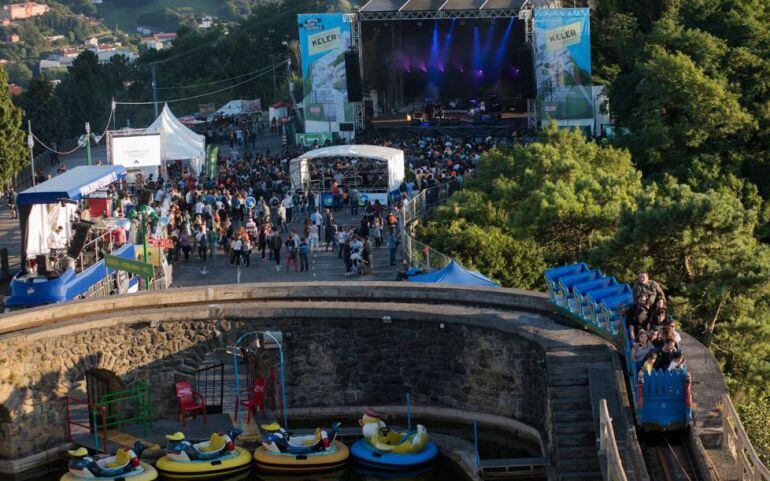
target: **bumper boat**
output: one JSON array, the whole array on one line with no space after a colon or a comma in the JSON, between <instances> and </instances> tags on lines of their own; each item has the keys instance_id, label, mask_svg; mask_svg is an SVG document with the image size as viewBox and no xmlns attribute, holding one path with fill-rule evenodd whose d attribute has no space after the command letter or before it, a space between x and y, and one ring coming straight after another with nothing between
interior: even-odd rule
<instances>
[{"instance_id":1,"label":"bumper boat","mask_svg":"<svg viewBox=\"0 0 770 481\"><path fill-rule=\"evenodd\" d=\"M90 456L86 448L82 447L68 452L71 458L68 464L68 472L62 476L60 481L78 481L86 479L93 481L154 481L158 476L157 470L147 463L141 462L139 458L145 447L137 442L133 450L128 448L120 448L111 456Z\"/></svg>"},{"instance_id":2,"label":"bumper boat","mask_svg":"<svg viewBox=\"0 0 770 481\"><path fill-rule=\"evenodd\" d=\"M205 441L192 441L186 440L184 434L180 432L167 436L166 455L160 458L156 464L157 470L167 479L201 480L236 474L249 470L251 461L251 454L246 449L233 445L240 432L233 429L228 434L220 433L212 433L209 439Z\"/></svg>"},{"instance_id":3,"label":"bumper boat","mask_svg":"<svg viewBox=\"0 0 770 481\"><path fill-rule=\"evenodd\" d=\"M336 438L341 423L336 423L328 430L317 428L314 434L302 436L297 436L287 432L276 422L260 425L262 433L260 440L262 445L253 453L257 468L262 472L282 474L297 474L314 473L334 470L343 466L349 458L350 453L348 447Z\"/></svg>"},{"instance_id":4,"label":"bumper boat","mask_svg":"<svg viewBox=\"0 0 770 481\"><path fill-rule=\"evenodd\" d=\"M438 449L436 445L428 441L427 429L422 425L418 424L416 430L404 432L398 432L387 427L381 419L381 415L373 409L368 409L359 422L362 427L363 438L352 445L351 454L359 464L373 469L395 471L410 471L427 465L433 462L438 455Z\"/></svg>"}]
</instances>

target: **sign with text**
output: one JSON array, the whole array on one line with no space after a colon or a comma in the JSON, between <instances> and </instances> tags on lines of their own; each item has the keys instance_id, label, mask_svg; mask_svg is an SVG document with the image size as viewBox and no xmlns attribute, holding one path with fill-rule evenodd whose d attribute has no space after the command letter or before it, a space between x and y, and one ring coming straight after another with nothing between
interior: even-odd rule
<instances>
[{"instance_id":1,"label":"sign with text","mask_svg":"<svg viewBox=\"0 0 770 481\"><path fill-rule=\"evenodd\" d=\"M589 8L567 8L565 9L534 9L535 76L537 91L537 102L540 119L546 121L550 119L562 120L593 119L594 113L592 92Z\"/></svg>"},{"instance_id":2,"label":"sign with text","mask_svg":"<svg viewBox=\"0 0 770 481\"><path fill-rule=\"evenodd\" d=\"M323 146L327 141L330 142L333 140L333 136L331 132L319 132L315 133L295 133L295 140L297 145L301 145L306 147L310 147L316 144L319 146Z\"/></svg>"},{"instance_id":3,"label":"sign with text","mask_svg":"<svg viewBox=\"0 0 770 481\"><path fill-rule=\"evenodd\" d=\"M309 133L332 132L339 131L339 123L353 122L353 109L348 100L347 84L345 64L345 53L350 46L351 26L343 13L329 13L327 14L298 14L299 37L304 98L305 124L305 131Z\"/></svg>"},{"instance_id":4,"label":"sign with text","mask_svg":"<svg viewBox=\"0 0 770 481\"><path fill-rule=\"evenodd\" d=\"M106 254L105 257L105 265L109 268L120 270L133 273L143 277L146 279L150 279L154 277L154 268L152 264L142 262L112 255Z\"/></svg>"}]
</instances>

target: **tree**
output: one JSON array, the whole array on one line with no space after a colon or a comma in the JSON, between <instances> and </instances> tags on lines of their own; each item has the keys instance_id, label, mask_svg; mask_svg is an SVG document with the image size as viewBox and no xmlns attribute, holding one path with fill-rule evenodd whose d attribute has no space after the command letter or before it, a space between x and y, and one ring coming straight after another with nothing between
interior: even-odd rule
<instances>
[{"instance_id":1,"label":"tree","mask_svg":"<svg viewBox=\"0 0 770 481\"><path fill-rule=\"evenodd\" d=\"M633 73L618 81L611 89L612 104L621 124L628 128L629 133L624 140L637 162L646 173L667 172L682 178L687 172L695 155L710 154L719 155L722 162L729 163L729 153L734 143L746 138L756 126L753 118L743 108L738 101L739 97L728 89L725 81L711 78L687 56L681 53L672 53L655 44L649 48L649 59L636 67ZM737 171L737 166L726 166L726 172Z\"/></svg>"},{"instance_id":2,"label":"tree","mask_svg":"<svg viewBox=\"0 0 770 481\"><path fill-rule=\"evenodd\" d=\"M8 81L5 71L0 65L0 181L6 182L12 178L28 161L25 135L22 129L22 111L13 104L9 90L6 86Z\"/></svg>"},{"instance_id":3,"label":"tree","mask_svg":"<svg viewBox=\"0 0 770 481\"><path fill-rule=\"evenodd\" d=\"M33 79L30 83L28 88L22 95L19 101L19 105L25 113L25 119L31 121L35 134L47 143L64 140L66 131L63 114L59 98L55 96L54 89L50 81L37 79Z\"/></svg>"},{"instance_id":4,"label":"tree","mask_svg":"<svg viewBox=\"0 0 770 481\"><path fill-rule=\"evenodd\" d=\"M651 185L637 196L636 208L626 208L620 218L615 234L592 253L592 262L622 279L631 279L634 271L642 263L666 289L674 311L686 328L714 350L734 391L745 395L770 389L770 383L764 381L770 374L770 247L759 243L753 234L758 222L758 211L744 208L744 202L733 192L727 189L697 192L667 176L662 183Z\"/></svg>"}]
</instances>

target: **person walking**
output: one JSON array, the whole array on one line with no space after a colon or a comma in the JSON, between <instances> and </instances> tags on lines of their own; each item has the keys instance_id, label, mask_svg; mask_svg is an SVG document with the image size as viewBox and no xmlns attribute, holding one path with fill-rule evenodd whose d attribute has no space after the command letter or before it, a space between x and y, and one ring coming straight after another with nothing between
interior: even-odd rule
<instances>
[{"instance_id":1,"label":"person walking","mask_svg":"<svg viewBox=\"0 0 770 481\"><path fill-rule=\"evenodd\" d=\"M253 245L250 237L247 233L243 238L242 245L242 256L244 263L245 267L250 267L250 259L252 252Z\"/></svg>"},{"instance_id":2,"label":"person walking","mask_svg":"<svg viewBox=\"0 0 770 481\"><path fill-rule=\"evenodd\" d=\"M281 249L282 247L283 240L281 237L281 233L276 225L271 242L271 248L272 252L276 265L276 272L280 270Z\"/></svg>"},{"instance_id":3,"label":"person walking","mask_svg":"<svg viewBox=\"0 0 770 481\"><path fill-rule=\"evenodd\" d=\"M207 231L207 238L209 246L210 254L212 260L216 259L217 246L219 239L218 240L219 235L216 229L215 229L210 225Z\"/></svg>"},{"instance_id":4,"label":"person walking","mask_svg":"<svg viewBox=\"0 0 770 481\"><path fill-rule=\"evenodd\" d=\"M241 266L242 246L243 243L240 236L235 235L231 242L231 250L232 254L230 266Z\"/></svg>"},{"instance_id":5,"label":"person walking","mask_svg":"<svg viewBox=\"0 0 770 481\"><path fill-rule=\"evenodd\" d=\"M395 230L391 229L389 232L387 239L387 244L389 251L390 259L390 266L396 266L396 255L398 244L398 240L395 234Z\"/></svg>"},{"instance_id":6,"label":"person walking","mask_svg":"<svg viewBox=\"0 0 770 481\"><path fill-rule=\"evenodd\" d=\"M293 235L290 235L286 242L287 253L286 264L286 272L289 272L293 262L295 268L295 272L299 271L298 270L298 250L296 245L294 239Z\"/></svg>"},{"instance_id":7,"label":"person walking","mask_svg":"<svg viewBox=\"0 0 770 481\"><path fill-rule=\"evenodd\" d=\"M305 271L309 271L309 267L308 258L309 248L306 239L302 237L299 248L300 267L300 271L304 272Z\"/></svg>"}]
</instances>

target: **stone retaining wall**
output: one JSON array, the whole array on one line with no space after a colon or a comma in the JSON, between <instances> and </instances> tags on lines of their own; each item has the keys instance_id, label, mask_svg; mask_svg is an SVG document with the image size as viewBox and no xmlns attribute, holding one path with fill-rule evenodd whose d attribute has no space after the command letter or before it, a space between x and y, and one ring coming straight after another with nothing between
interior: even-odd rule
<instances>
[{"instance_id":1,"label":"stone retaining wall","mask_svg":"<svg viewBox=\"0 0 770 481\"><path fill-rule=\"evenodd\" d=\"M468 305L485 296L494 303L524 304L529 312L542 305L539 294L529 298L520 291L473 289L429 289L413 286L403 295L414 298L413 304L389 303L379 297L383 288L356 285L358 294L374 302L333 302L297 301L323 288L331 298L344 298L348 291L318 284L294 285L283 296L294 300L249 302L254 296L275 299L280 294L252 285L176 290L160 296L153 294L96 300L32 310L27 317L14 314L0 318L0 326L7 330L12 320L43 319L45 325L0 336L0 459L18 459L63 443L65 436L64 405L62 398L79 385L88 369L105 369L117 375L127 387L143 379L151 382L156 415L174 414L173 382L191 377L207 352L230 345L237 336L250 330L281 330L285 337L287 403L307 407L328 407L349 404L399 404L406 390L412 391L414 403L469 410L514 418L543 432L546 398L544 347L554 345L603 344L596 337L558 325L536 313L503 311L441 304L442 300L461 294ZM182 299L194 300L185 308ZM264 356L275 356L275 352L264 351Z\"/></svg>"}]
</instances>

